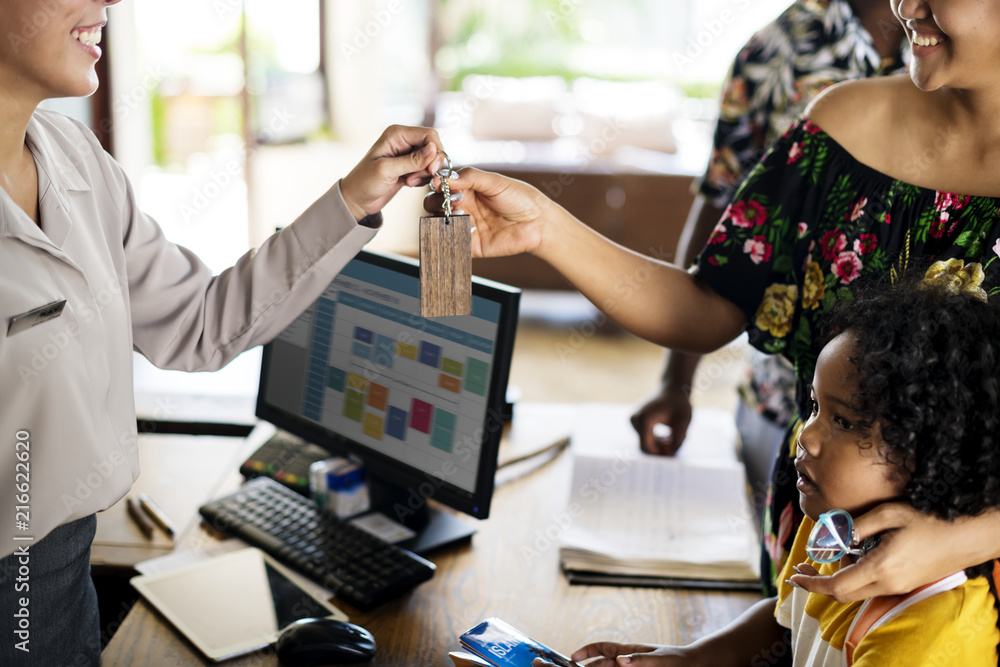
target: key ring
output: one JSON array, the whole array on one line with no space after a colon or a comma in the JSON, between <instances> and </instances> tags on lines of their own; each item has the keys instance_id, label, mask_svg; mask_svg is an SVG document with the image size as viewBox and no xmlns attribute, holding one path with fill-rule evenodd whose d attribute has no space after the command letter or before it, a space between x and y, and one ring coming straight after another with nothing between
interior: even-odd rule
<instances>
[{"instance_id":1,"label":"key ring","mask_svg":"<svg viewBox=\"0 0 1000 667\"><path fill-rule=\"evenodd\" d=\"M807 556L812 560L821 563L829 563L837 561L846 555L863 556L878 544L879 540L878 536L869 537L861 543L860 548L854 548L849 545L854 542L854 525L852 517L847 511L838 509L829 511L820 515L809 536L806 547Z\"/></svg>"},{"instance_id":2,"label":"key ring","mask_svg":"<svg viewBox=\"0 0 1000 667\"><path fill-rule=\"evenodd\" d=\"M436 174L441 180L441 190L440 192L435 188L433 178L429 184L432 191L439 194L443 194L444 198L443 206L444 212L444 216L447 220L452 217L450 184L449 186L448 179L457 177L457 173L453 169L452 161L446 152L442 151L441 152L445 159L446 163Z\"/></svg>"}]
</instances>

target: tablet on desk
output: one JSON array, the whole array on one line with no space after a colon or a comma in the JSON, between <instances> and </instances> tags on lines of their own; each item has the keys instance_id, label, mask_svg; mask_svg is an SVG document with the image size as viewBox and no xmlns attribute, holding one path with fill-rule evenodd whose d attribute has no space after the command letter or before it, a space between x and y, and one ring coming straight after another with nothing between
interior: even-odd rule
<instances>
[{"instance_id":1,"label":"tablet on desk","mask_svg":"<svg viewBox=\"0 0 1000 667\"><path fill-rule=\"evenodd\" d=\"M289 571L258 549L248 548L164 572L136 577L131 580L132 585L209 659L219 661L231 658L266 647L275 641L281 629L301 618L328 617L347 621L347 615L329 603L314 596L295 584Z\"/></svg>"}]
</instances>

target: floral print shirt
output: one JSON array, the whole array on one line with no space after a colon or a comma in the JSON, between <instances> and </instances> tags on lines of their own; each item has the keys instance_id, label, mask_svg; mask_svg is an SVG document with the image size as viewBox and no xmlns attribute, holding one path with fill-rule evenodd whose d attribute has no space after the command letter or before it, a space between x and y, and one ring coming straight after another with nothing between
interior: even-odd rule
<instances>
[{"instance_id":1,"label":"floral print shirt","mask_svg":"<svg viewBox=\"0 0 1000 667\"><path fill-rule=\"evenodd\" d=\"M885 64L875 48L871 37L854 14L848 0L797 0L774 21L754 35L739 53L723 86L720 112L707 171L698 185L698 191L719 208L724 208L745 176L759 160L767 149L798 117L812 98L829 86L842 81L870 77L898 70L909 59L909 49L901 42L899 57Z\"/></svg>"},{"instance_id":2,"label":"floral print shirt","mask_svg":"<svg viewBox=\"0 0 1000 667\"><path fill-rule=\"evenodd\" d=\"M773 22L754 35L738 55L723 85L721 107L707 171L696 187L698 191L719 208L724 208L746 175L760 159L770 144L782 134L802 112L810 100L828 86L846 80L866 78L897 70L910 56L902 41L899 56L890 62L883 62L875 48L871 37L854 14L847 0L797 0ZM787 426L795 415L794 382L790 367L778 356L750 353L748 382L739 388L744 402L771 421Z\"/></svg>"},{"instance_id":3,"label":"floral print shirt","mask_svg":"<svg viewBox=\"0 0 1000 667\"><path fill-rule=\"evenodd\" d=\"M810 120L801 118L784 134L747 178L713 232L697 263L697 278L741 308L747 316L750 344L764 352L782 355L792 362L798 382L800 413L809 394L802 390L811 382L818 350L814 342L823 334L822 319L826 310L838 300L852 298L853 290L870 279L887 276L892 280L912 266L924 271L934 260L952 260L949 270L959 272L969 263L980 262L983 273L975 269L976 280L989 295L1000 292L1000 198L942 192L919 187L890 177L859 162ZM797 424L793 424L773 475L764 526L766 555L779 570L801 517L795 485L796 474L791 466Z\"/></svg>"}]
</instances>

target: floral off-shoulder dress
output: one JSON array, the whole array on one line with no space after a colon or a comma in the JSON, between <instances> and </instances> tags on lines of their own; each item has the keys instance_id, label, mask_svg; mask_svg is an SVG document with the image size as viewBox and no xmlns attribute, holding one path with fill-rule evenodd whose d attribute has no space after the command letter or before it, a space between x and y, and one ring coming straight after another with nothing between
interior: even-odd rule
<instances>
[{"instance_id":1,"label":"floral off-shoulder dress","mask_svg":"<svg viewBox=\"0 0 1000 667\"><path fill-rule=\"evenodd\" d=\"M859 162L817 125L802 117L776 142L738 190L698 260L696 274L700 280L744 310L750 344L767 353L784 355L795 367L799 411L803 415L818 351L814 341L825 333L821 329L824 312L838 300L851 298L856 287L882 275L893 279L908 269L924 270L935 260L949 260L950 271L962 271L967 264L980 263L984 272L963 271L981 281L981 288L991 295L1000 291L1000 198L935 191L895 179ZM774 594L773 579L781 569L801 518L793 465L795 435L800 422L797 418L791 425L773 471L764 522L764 545L761 571L766 594ZM904 167L910 176L929 166L918 159Z\"/></svg>"}]
</instances>

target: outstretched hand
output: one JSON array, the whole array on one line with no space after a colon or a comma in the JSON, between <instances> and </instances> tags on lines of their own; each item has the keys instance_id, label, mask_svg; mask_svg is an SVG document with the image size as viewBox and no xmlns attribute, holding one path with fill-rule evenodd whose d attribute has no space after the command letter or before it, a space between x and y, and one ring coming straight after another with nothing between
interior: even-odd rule
<instances>
[{"instance_id":1,"label":"outstretched hand","mask_svg":"<svg viewBox=\"0 0 1000 667\"><path fill-rule=\"evenodd\" d=\"M592 658L600 658L589 663L586 667L615 667L629 665L636 667L693 667L692 657L687 647L680 647L646 644L625 644L614 642L597 642L586 645L574 652L571 657L574 661L578 662ZM534 667L548 667L552 664L537 658L533 663Z\"/></svg>"},{"instance_id":2,"label":"outstretched hand","mask_svg":"<svg viewBox=\"0 0 1000 667\"><path fill-rule=\"evenodd\" d=\"M907 503L885 503L854 519L858 541L875 534L882 534L879 545L853 563L842 562L840 570L832 575L822 576L807 564L797 565L804 574L796 574L789 579L809 592L830 596L841 602L863 600L874 596L904 594L962 570L988 561L997 556L1000 513L993 511L977 517L961 517L952 523L920 512Z\"/></svg>"},{"instance_id":3,"label":"outstretched hand","mask_svg":"<svg viewBox=\"0 0 1000 667\"><path fill-rule=\"evenodd\" d=\"M444 161L442 144L436 131L430 128L393 125L386 130L362 159L341 182L341 193L348 207L357 220L380 211L404 185L412 187L427 184Z\"/></svg>"},{"instance_id":4,"label":"outstretched hand","mask_svg":"<svg viewBox=\"0 0 1000 667\"><path fill-rule=\"evenodd\" d=\"M494 173L465 167L448 180L453 200L453 211L470 215L475 231L472 237L472 251L474 257L502 256L534 251L542 245L545 223L552 213L561 209L539 191L526 183ZM438 192L431 192L424 198L424 209L435 215L441 215L443 196ZM440 179L434 178L434 187L440 191Z\"/></svg>"},{"instance_id":5,"label":"outstretched hand","mask_svg":"<svg viewBox=\"0 0 1000 667\"><path fill-rule=\"evenodd\" d=\"M592 658L599 658L587 664L587 667L623 667L628 664L634 667L693 667L697 664L688 648L647 644L625 644L614 642L596 642L582 647L572 654L571 659L578 662ZM552 663L536 657L532 667L555 667Z\"/></svg>"}]
</instances>

